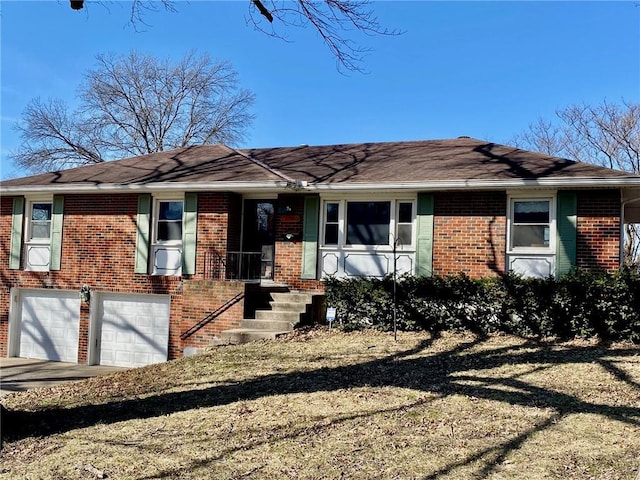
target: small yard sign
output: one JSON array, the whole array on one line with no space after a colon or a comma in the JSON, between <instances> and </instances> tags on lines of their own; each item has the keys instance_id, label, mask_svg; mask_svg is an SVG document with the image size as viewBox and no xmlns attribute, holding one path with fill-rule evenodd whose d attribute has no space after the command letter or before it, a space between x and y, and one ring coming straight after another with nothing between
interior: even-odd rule
<instances>
[{"instance_id":1,"label":"small yard sign","mask_svg":"<svg viewBox=\"0 0 640 480\"><path fill-rule=\"evenodd\" d=\"M327 307L326 319L330 326L331 326L332 322L335 321L336 315L336 311L337 311L336 307Z\"/></svg>"}]
</instances>

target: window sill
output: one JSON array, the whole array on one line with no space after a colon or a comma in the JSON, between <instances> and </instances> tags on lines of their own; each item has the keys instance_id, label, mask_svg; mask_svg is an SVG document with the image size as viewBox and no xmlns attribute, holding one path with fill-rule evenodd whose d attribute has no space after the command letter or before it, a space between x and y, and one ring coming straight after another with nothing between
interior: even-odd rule
<instances>
[{"instance_id":1,"label":"window sill","mask_svg":"<svg viewBox=\"0 0 640 480\"><path fill-rule=\"evenodd\" d=\"M46 273L50 272L50 269L47 267L48 268L29 267L25 267L24 270L26 272L35 272Z\"/></svg>"},{"instance_id":2,"label":"window sill","mask_svg":"<svg viewBox=\"0 0 640 480\"><path fill-rule=\"evenodd\" d=\"M507 255L544 255L548 256L551 255L555 255L555 251L549 248L526 248L521 249L514 249L507 251Z\"/></svg>"}]
</instances>

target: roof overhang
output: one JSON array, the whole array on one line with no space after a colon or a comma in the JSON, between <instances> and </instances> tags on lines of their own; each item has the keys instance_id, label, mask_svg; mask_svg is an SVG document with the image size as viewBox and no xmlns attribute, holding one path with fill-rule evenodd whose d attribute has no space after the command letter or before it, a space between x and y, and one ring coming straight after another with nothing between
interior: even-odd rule
<instances>
[{"instance_id":1,"label":"roof overhang","mask_svg":"<svg viewBox=\"0 0 640 480\"><path fill-rule=\"evenodd\" d=\"M48 193L55 194L87 194L114 193L145 193L168 192L200 192L204 191L211 192L237 192L241 193L248 192L280 192L295 188L295 184L284 181L274 182L210 182L202 183L172 182L117 184L98 184L94 185L80 184L40 185L12 186L0 186L0 195L24 195Z\"/></svg>"},{"instance_id":2,"label":"roof overhang","mask_svg":"<svg viewBox=\"0 0 640 480\"><path fill-rule=\"evenodd\" d=\"M544 179L529 180L525 179L501 180L465 180L421 182L386 183L356 183L334 184L316 184L308 186L306 190L325 191L368 191L382 190L386 191L393 190L434 191L461 190L488 190L529 189L538 189L542 188L549 189L574 189L623 188L640 187L640 176L638 177L606 178L578 178Z\"/></svg>"},{"instance_id":3,"label":"roof overhang","mask_svg":"<svg viewBox=\"0 0 640 480\"><path fill-rule=\"evenodd\" d=\"M67 193L92 194L114 192L129 193L176 192L182 191L197 192L208 191L247 193L268 193L307 192L311 193L336 192L415 191L488 190L531 189L603 189L619 188L634 192L640 198L640 175L639 177L586 178L526 179L500 180L466 180L415 182L358 183L351 182L339 183L308 183L304 181L236 182L170 182L118 184L76 184L0 186L0 194L9 195L24 195L48 193L57 194Z\"/></svg>"}]
</instances>

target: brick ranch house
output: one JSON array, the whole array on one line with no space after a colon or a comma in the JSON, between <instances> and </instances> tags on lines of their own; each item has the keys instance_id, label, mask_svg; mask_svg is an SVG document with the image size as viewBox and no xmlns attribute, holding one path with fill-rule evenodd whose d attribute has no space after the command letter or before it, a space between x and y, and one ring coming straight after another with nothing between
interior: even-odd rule
<instances>
[{"instance_id":1,"label":"brick ranch house","mask_svg":"<svg viewBox=\"0 0 640 480\"><path fill-rule=\"evenodd\" d=\"M314 296L287 296L286 292L323 293L323 277L380 276L390 273L395 259L398 272L420 275L465 273L473 277L497 275L511 270L534 276L560 275L574 267L614 270L620 266L623 221L639 221L640 176L467 138L449 140L236 150L220 145L190 147L1 182L0 323L0 354L95 364L137 366L175 358L214 339L270 324L269 330L288 330ZM267 317L270 299L279 319Z\"/></svg>"}]
</instances>

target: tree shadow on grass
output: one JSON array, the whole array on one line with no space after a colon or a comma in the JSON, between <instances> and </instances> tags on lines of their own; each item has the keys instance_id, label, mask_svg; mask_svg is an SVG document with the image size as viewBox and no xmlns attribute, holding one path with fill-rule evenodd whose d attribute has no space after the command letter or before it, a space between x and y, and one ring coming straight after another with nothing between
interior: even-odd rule
<instances>
[{"instance_id":1,"label":"tree shadow on grass","mask_svg":"<svg viewBox=\"0 0 640 480\"><path fill-rule=\"evenodd\" d=\"M267 396L334 391L362 387L398 387L431 393L438 397L460 395L526 407L549 408L554 412L549 418L504 443L492 446L449 465L424 478L432 479L482 459L487 459L482 475L490 474L493 467L532 436L567 416L575 414L594 414L640 428L640 409L629 406L612 405L588 401L569 394L533 385L523 378L534 372L565 364L599 364L617 380L640 392L638 382L617 366L611 358L630 359L640 352L637 348L609 350L601 346L556 346L544 343L524 342L519 345L471 350L484 342L481 337L442 352L428 353L433 340L425 340L415 347L383 358L352 365L268 375L247 381L182 392L159 393L140 399L131 399L96 405L86 405L70 408L50 408L36 412L6 411L2 424L5 441L15 441L23 438L61 433L98 424L108 424L127 420L151 418L189 410L254 400ZM509 376L491 376L490 371L507 365L532 366Z\"/></svg>"}]
</instances>

